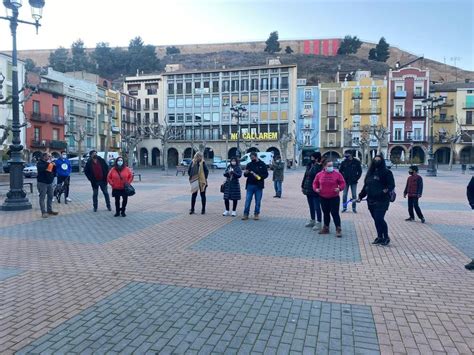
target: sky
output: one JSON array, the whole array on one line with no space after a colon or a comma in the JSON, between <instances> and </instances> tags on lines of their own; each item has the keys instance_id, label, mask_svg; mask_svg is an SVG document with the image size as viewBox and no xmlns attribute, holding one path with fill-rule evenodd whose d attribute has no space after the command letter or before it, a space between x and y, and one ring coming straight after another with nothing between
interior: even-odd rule
<instances>
[{"instance_id":1,"label":"sky","mask_svg":"<svg viewBox=\"0 0 474 355\"><path fill-rule=\"evenodd\" d=\"M127 46L130 39L140 35L147 44L162 45L231 42L265 40L271 31L277 30L281 39L303 39L343 37L348 34L357 36L364 41L377 42L383 35L390 44L409 52L452 65L456 57L457 67L474 71L474 0L259 0L46 0L41 27L37 36L32 26L20 25L18 32L18 49L53 49L61 46L68 47L80 37L88 47L95 47L97 42L107 42L112 46ZM0 24L0 50L11 50L11 39L7 22L2 20ZM23 6L20 10L20 18L27 20L31 19L28 1L23 0Z\"/></svg>"}]
</instances>

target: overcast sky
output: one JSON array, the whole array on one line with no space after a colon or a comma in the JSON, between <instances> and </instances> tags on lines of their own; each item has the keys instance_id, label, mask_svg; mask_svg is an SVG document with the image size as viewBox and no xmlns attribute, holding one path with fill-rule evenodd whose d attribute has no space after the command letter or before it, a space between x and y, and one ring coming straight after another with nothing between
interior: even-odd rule
<instances>
[{"instance_id":1,"label":"overcast sky","mask_svg":"<svg viewBox=\"0 0 474 355\"><path fill-rule=\"evenodd\" d=\"M37 36L33 27L20 25L18 35L18 49L48 49L60 46L69 47L74 40L82 38L87 46L94 47L98 41L109 42L111 46L126 46L131 38L140 35L147 44L164 45L265 40L271 31L278 30L281 39L305 39L335 37L342 37L347 34L356 35L365 41L376 42L384 35L389 43L407 51L453 65L452 57L459 57L458 67L474 71L474 0L468 0L312 0L98 0L46 0L44 11L43 26ZM0 50L12 49L7 21L0 21ZM30 19L28 0L23 0L24 5L20 12L22 19Z\"/></svg>"}]
</instances>

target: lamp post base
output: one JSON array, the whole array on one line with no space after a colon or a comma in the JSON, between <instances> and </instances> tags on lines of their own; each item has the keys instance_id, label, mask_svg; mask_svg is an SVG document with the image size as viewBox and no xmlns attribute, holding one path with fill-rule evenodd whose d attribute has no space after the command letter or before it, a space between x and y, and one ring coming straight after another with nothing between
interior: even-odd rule
<instances>
[{"instance_id":1,"label":"lamp post base","mask_svg":"<svg viewBox=\"0 0 474 355\"><path fill-rule=\"evenodd\" d=\"M32 209L32 205L27 198L19 199L9 199L7 198L2 205L1 208L2 211L16 211L27 210Z\"/></svg>"},{"instance_id":2,"label":"lamp post base","mask_svg":"<svg viewBox=\"0 0 474 355\"><path fill-rule=\"evenodd\" d=\"M23 188L23 167L24 163L21 158L18 150L14 150L16 151L12 151L12 158L10 161L10 191L6 194L7 197L0 209L4 211L14 211L27 210L32 208L31 202L28 199L26 193Z\"/></svg>"},{"instance_id":3,"label":"lamp post base","mask_svg":"<svg viewBox=\"0 0 474 355\"><path fill-rule=\"evenodd\" d=\"M437 170L435 164L433 156L428 159L428 165L427 174L426 174L427 176L436 177L437 175Z\"/></svg>"}]
</instances>

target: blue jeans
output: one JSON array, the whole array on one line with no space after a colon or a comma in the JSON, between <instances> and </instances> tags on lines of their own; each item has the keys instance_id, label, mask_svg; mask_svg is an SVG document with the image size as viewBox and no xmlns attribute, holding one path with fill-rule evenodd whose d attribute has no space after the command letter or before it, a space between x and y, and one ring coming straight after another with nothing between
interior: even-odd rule
<instances>
[{"instance_id":1,"label":"blue jeans","mask_svg":"<svg viewBox=\"0 0 474 355\"><path fill-rule=\"evenodd\" d=\"M281 197L282 193L282 181L274 181L274 187L276 196Z\"/></svg>"},{"instance_id":2,"label":"blue jeans","mask_svg":"<svg viewBox=\"0 0 474 355\"><path fill-rule=\"evenodd\" d=\"M343 207L344 211L348 206L346 205L347 201L349 187L351 190L352 196L351 198L355 201L353 202L352 203L352 210L355 211L356 209L356 202L355 202L357 199L357 183L353 184L347 184L344 189L343 192Z\"/></svg>"},{"instance_id":3,"label":"blue jeans","mask_svg":"<svg viewBox=\"0 0 474 355\"><path fill-rule=\"evenodd\" d=\"M244 215L249 215L250 210L250 206L252 201L253 196L255 196L255 214L259 214L260 212L261 201L263 194L263 189L262 189L255 185L250 185L250 183L247 187L245 206L244 211Z\"/></svg>"},{"instance_id":4,"label":"blue jeans","mask_svg":"<svg viewBox=\"0 0 474 355\"><path fill-rule=\"evenodd\" d=\"M322 220L322 213L320 203L320 199L319 195L306 195L310 211L310 214L311 220L316 220L319 222L323 221Z\"/></svg>"}]
</instances>

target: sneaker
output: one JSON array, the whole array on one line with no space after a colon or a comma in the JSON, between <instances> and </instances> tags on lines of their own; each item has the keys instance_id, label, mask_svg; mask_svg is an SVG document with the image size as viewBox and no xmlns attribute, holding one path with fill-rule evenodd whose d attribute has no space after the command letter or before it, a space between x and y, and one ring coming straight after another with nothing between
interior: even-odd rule
<instances>
[{"instance_id":1,"label":"sneaker","mask_svg":"<svg viewBox=\"0 0 474 355\"><path fill-rule=\"evenodd\" d=\"M421 224L422 222L423 224L426 222L425 218L422 218L421 220Z\"/></svg>"},{"instance_id":2,"label":"sneaker","mask_svg":"<svg viewBox=\"0 0 474 355\"><path fill-rule=\"evenodd\" d=\"M259 220L260 218L259 219L259 214L254 214L254 220Z\"/></svg>"},{"instance_id":3,"label":"sneaker","mask_svg":"<svg viewBox=\"0 0 474 355\"><path fill-rule=\"evenodd\" d=\"M240 219L243 220L248 220L249 218L249 216L245 214L244 214L242 218Z\"/></svg>"},{"instance_id":4,"label":"sneaker","mask_svg":"<svg viewBox=\"0 0 474 355\"><path fill-rule=\"evenodd\" d=\"M336 230L336 236L337 238L341 238L342 236L342 231L341 227L337 227Z\"/></svg>"},{"instance_id":5,"label":"sneaker","mask_svg":"<svg viewBox=\"0 0 474 355\"><path fill-rule=\"evenodd\" d=\"M390 238L386 238L382 240L379 244L382 246L388 246L390 242Z\"/></svg>"},{"instance_id":6,"label":"sneaker","mask_svg":"<svg viewBox=\"0 0 474 355\"><path fill-rule=\"evenodd\" d=\"M314 227L315 225L315 220L310 220L310 221L306 223L305 227Z\"/></svg>"},{"instance_id":7,"label":"sneaker","mask_svg":"<svg viewBox=\"0 0 474 355\"><path fill-rule=\"evenodd\" d=\"M55 211L48 211L50 212L46 212L50 215L54 215L54 216L59 214L59 212Z\"/></svg>"},{"instance_id":8,"label":"sneaker","mask_svg":"<svg viewBox=\"0 0 474 355\"><path fill-rule=\"evenodd\" d=\"M229 211L225 210L223 213L223 216L229 216L230 215Z\"/></svg>"},{"instance_id":9,"label":"sneaker","mask_svg":"<svg viewBox=\"0 0 474 355\"><path fill-rule=\"evenodd\" d=\"M316 222L313 228L311 229L314 231L319 231L321 227L321 222Z\"/></svg>"},{"instance_id":10,"label":"sneaker","mask_svg":"<svg viewBox=\"0 0 474 355\"><path fill-rule=\"evenodd\" d=\"M236 217L237 215L236 211L232 211L231 215L232 217Z\"/></svg>"},{"instance_id":11,"label":"sneaker","mask_svg":"<svg viewBox=\"0 0 474 355\"><path fill-rule=\"evenodd\" d=\"M46 213L42 213L42 218L47 218L50 216Z\"/></svg>"},{"instance_id":12,"label":"sneaker","mask_svg":"<svg viewBox=\"0 0 474 355\"><path fill-rule=\"evenodd\" d=\"M410 217L408 218L406 218L405 221L414 221L414 219Z\"/></svg>"},{"instance_id":13,"label":"sneaker","mask_svg":"<svg viewBox=\"0 0 474 355\"><path fill-rule=\"evenodd\" d=\"M381 243L383 239L378 237L371 243L374 245L380 244Z\"/></svg>"},{"instance_id":14,"label":"sneaker","mask_svg":"<svg viewBox=\"0 0 474 355\"><path fill-rule=\"evenodd\" d=\"M68 198L66 198L67 203L68 202L72 202L72 198L71 200L68 196Z\"/></svg>"}]
</instances>

